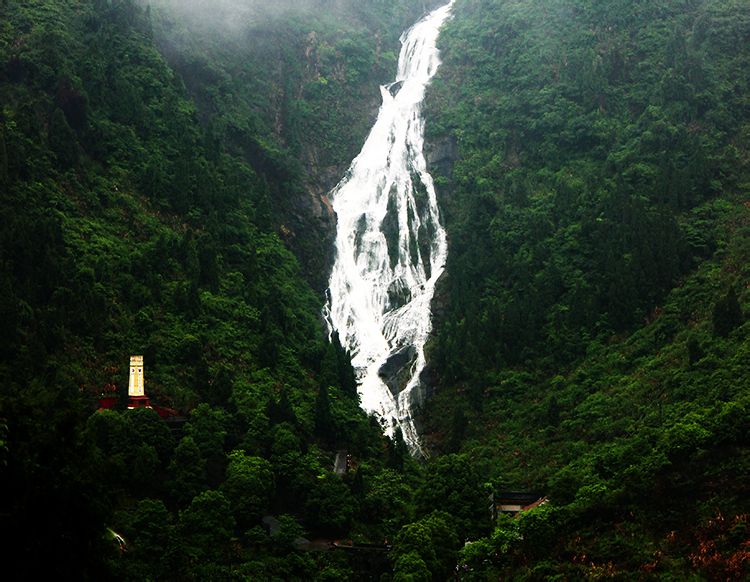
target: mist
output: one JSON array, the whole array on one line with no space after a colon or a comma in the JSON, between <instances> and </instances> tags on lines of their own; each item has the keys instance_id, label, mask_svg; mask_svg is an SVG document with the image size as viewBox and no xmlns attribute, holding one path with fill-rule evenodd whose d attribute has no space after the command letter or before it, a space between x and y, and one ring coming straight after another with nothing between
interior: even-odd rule
<instances>
[{"instance_id":1,"label":"mist","mask_svg":"<svg viewBox=\"0 0 750 582\"><path fill-rule=\"evenodd\" d=\"M359 0L141 0L145 6L151 6L152 10L162 16L166 16L184 22L192 27L214 29L221 29L225 32L234 32L255 27L280 18L295 16L340 15L352 16L367 1Z\"/></svg>"}]
</instances>

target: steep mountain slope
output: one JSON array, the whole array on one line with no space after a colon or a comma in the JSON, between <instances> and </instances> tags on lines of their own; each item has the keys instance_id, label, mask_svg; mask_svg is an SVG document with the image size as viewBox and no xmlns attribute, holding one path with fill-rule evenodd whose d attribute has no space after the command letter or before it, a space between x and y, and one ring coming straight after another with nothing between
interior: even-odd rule
<instances>
[{"instance_id":1,"label":"steep mountain slope","mask_svg":"<svg viewBox=\"0 0 750 582\"><path fill-rule=\"evenodd\" d=\"M746 1L456 0L455 17L441 40L445 60L426 111L450 246L431 355L438 389L423 418L435 458L420 467L359 410L348 355L324 336L319 316L329 222L321 199L367 134L377 82L392 75L399 32L432 1L320 0L292 3L242 2L267 19L226 18L196 22L164 9L198 4L161 0L148 7L132 0L0 0L0 231L0 454L2 531L12 533L3 564L9 578L133 579L351 579L444 580L460 572L461 579L743 579L748 569L748 361L750 122L748 80L750 16ZM173 432L150 410L95 412L100 389L115 383L125 395L127 356L145 354L147 392L189 418ZM538 490L551 501L517 519L490 520L488 494L507 489ZM308 552L303 537L372 543L355 549ZM214 2L218 17L236 3Z\"/></svg>"},{"instance_id":2,"label":"steep mountain slope","mask_svg":"<svg viewBox=\"0 0 750 582\"><path fill-rule=\"evenodd\" d=\"M225 1L211 6L167 0L150 1L156 40L169 61L182 76L198 107L200 117L214 134L219 133L236 155L248 159L262 158L256 166L271 187L273 218L286 242L300 260L306 278L321 294L326 287L332 257L335 220L327 195L342 176L368 134L380 104L379 85L391 80L397 61L400 32L415 22L425 9L440 2L404 0L392 2L341 0L333 3L325 0L274 3Z\"/></svg>"},{"instance_id":3,"label":"steep mountain slope","mask_svg":"<svg viewBox=\"0 0 750 582\"><path fill-rule=\"evenodd\" d=\"M131 1L36 2L4 1L0 7L0 174L2 222L0 229L0 312L3 323L0 406L0 450L3 472L2 531L15 532L7 550L6 571L26 580L54 573L74 579L215 578L261 566L269 578L309 577L326 566L328 557L284 560L302 531L293 517L283 517L280 535L272 538L261 528L261 515L294 513L311 533L330 536L346 534L361 506L349 483L332 474L335 450L347 449L369 472L358 479L361 491L391 465L403 466L403 445L387 441L359 408L348 355L326 339L320 318L322 300L302 277L298 263L276 231L285 191L303 188L298 170L288 170L292 156L262 127L255 127L219 99L216 112L200 112L179 75L157 51L152 14ZM190 417L174 436L152 410L94 412L101 389L117 384L124 408L129 354L145 355L147 393L156 401ZM124 535L128 553L119 557L108 526ZM380 533L383 518L376 513L358 522Z\"/></svg>"},{"instance_id":4,"label":"steep mountain slope","mask_svg":"<svg viewBox=\"0 0 750 582\"><path fill-rule=\"evenodd\" d=\"M462 1L443 37L445 60L432 91L428 116L450 242L450 253L433 356L442 390L427 408L427 425L437 449L469 451L498 489L530 489L548 493L552 502L521 520L501 523L492 536L462 552L470 576L532 578L556 574L574 577L740 577L747 572L748 390L748 266L750 106L748 81L750 10L745 2L513 2Z\"/></svg>"}]
</instances>

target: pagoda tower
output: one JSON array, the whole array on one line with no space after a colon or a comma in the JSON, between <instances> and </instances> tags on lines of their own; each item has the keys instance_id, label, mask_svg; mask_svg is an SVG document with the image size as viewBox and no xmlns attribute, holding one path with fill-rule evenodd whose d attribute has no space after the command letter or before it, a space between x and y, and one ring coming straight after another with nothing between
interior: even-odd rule
<instances>
[{"instance_id":1,"label":"pagoda tower","mask_svg":"<svg viewBox=\"0 0 750 582\"><path fill-rule=\"evenodd\" d=\"M129 390L128 409L143 408L151 408L150 399L146 396L144 386L143 355L133 355L130 358Z\"/></svg>"}]
</instances>

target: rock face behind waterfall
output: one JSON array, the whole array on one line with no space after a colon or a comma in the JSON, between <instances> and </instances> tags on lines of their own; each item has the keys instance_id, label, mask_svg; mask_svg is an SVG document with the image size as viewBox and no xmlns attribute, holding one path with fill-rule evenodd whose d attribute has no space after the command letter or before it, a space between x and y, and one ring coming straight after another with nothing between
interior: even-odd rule
<instances>
[{"instance_id":1,"label":"rock face behind waterfall","mask_svg":"<svg viewBox=\"0 0 750 582\"><path fill-rule=\"evenodd\" d=\"M171 65L179 72L197 106L200 120L209 127L224 128L233 150L252 166L264 189L268 189L270 206L261 210L299 260L304 276L322 296L333 263L336 222L329 195L355 156L376 119L380 103L379 86L392 78L400 32L439 0L406 0L374 7L372 2L313 0L275 3L262 0L246 0L241 3L225 0L210 3L211 18L206 18L199 3L176 0L155 0L149 3L152 7L156 39Z\"/></svg>"},{"instance_id":2,"label":"rock face behind waterfall","mask_svg":"<svg viewBox=\"0 0 750 582\"><path fill-rule=\"evenodd\" d=\"M329 283L327 314L331 327L337 330L344 346L350 350L359 381L363 407L384 419L389 432L398 425L412 450L420 450L419 440L412 413L423 401L425 390L422 374L426 364L424 346L431 332L431 307L437 282L443 271L447 254L447 243L433 184L423 152L424 126L421 110L426 88L440 64L436 42L441 27L450 14L452 2L427 15L403 35L397 78L381 88L383 102L378 117L362 150L342 180L330 194L337 218L336 257Z\"/></svg>"},{"instance_id":3,"label":"rock face behind waterfall","mask_svg":"<svg viewBox=\"0 0 750 582\"><path fill-rule=\"evenodd\" d=\"M430 173L434 175L439 175L448 177L452 176L453 165L458 157L458 146L453 136L445 136L440 138L428 139L425 142L425 155ZM442 198L440 188L437 188L439 201Z\"/></svg>"}]
</instances>

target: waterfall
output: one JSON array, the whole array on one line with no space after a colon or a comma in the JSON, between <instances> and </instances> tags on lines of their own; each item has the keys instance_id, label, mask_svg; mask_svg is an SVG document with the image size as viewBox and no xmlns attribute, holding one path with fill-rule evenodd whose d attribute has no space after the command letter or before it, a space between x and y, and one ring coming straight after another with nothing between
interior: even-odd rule
<instances>
[{"instance_id":1,"label":"waterfall","mask_svg":"<svg viewBox=\"0 0 750 582\"><path fill-rule=\"evenodd\" d=\"M383 420L388 435L400 426L405 441L414 453L421 451L419 437L413 421L413 410L423 402L425 389L419 378L426 364L424 346L431 329L431 305L436 283L443 271L447 254L446 234L441 222L432 178L427 171L423 153L424 129L421 108L427 86L440 64L436 42L441 27L449 16L453 3L448 4L431 12L403 34L396 81L381 87L383 101L377 120L360 152L341 181L330 193L337 218L336 255L329 283L326 317L332 330L336 330L343 346L350 351L357 375L362 406Z\"/></svg>"}]
</instances>

